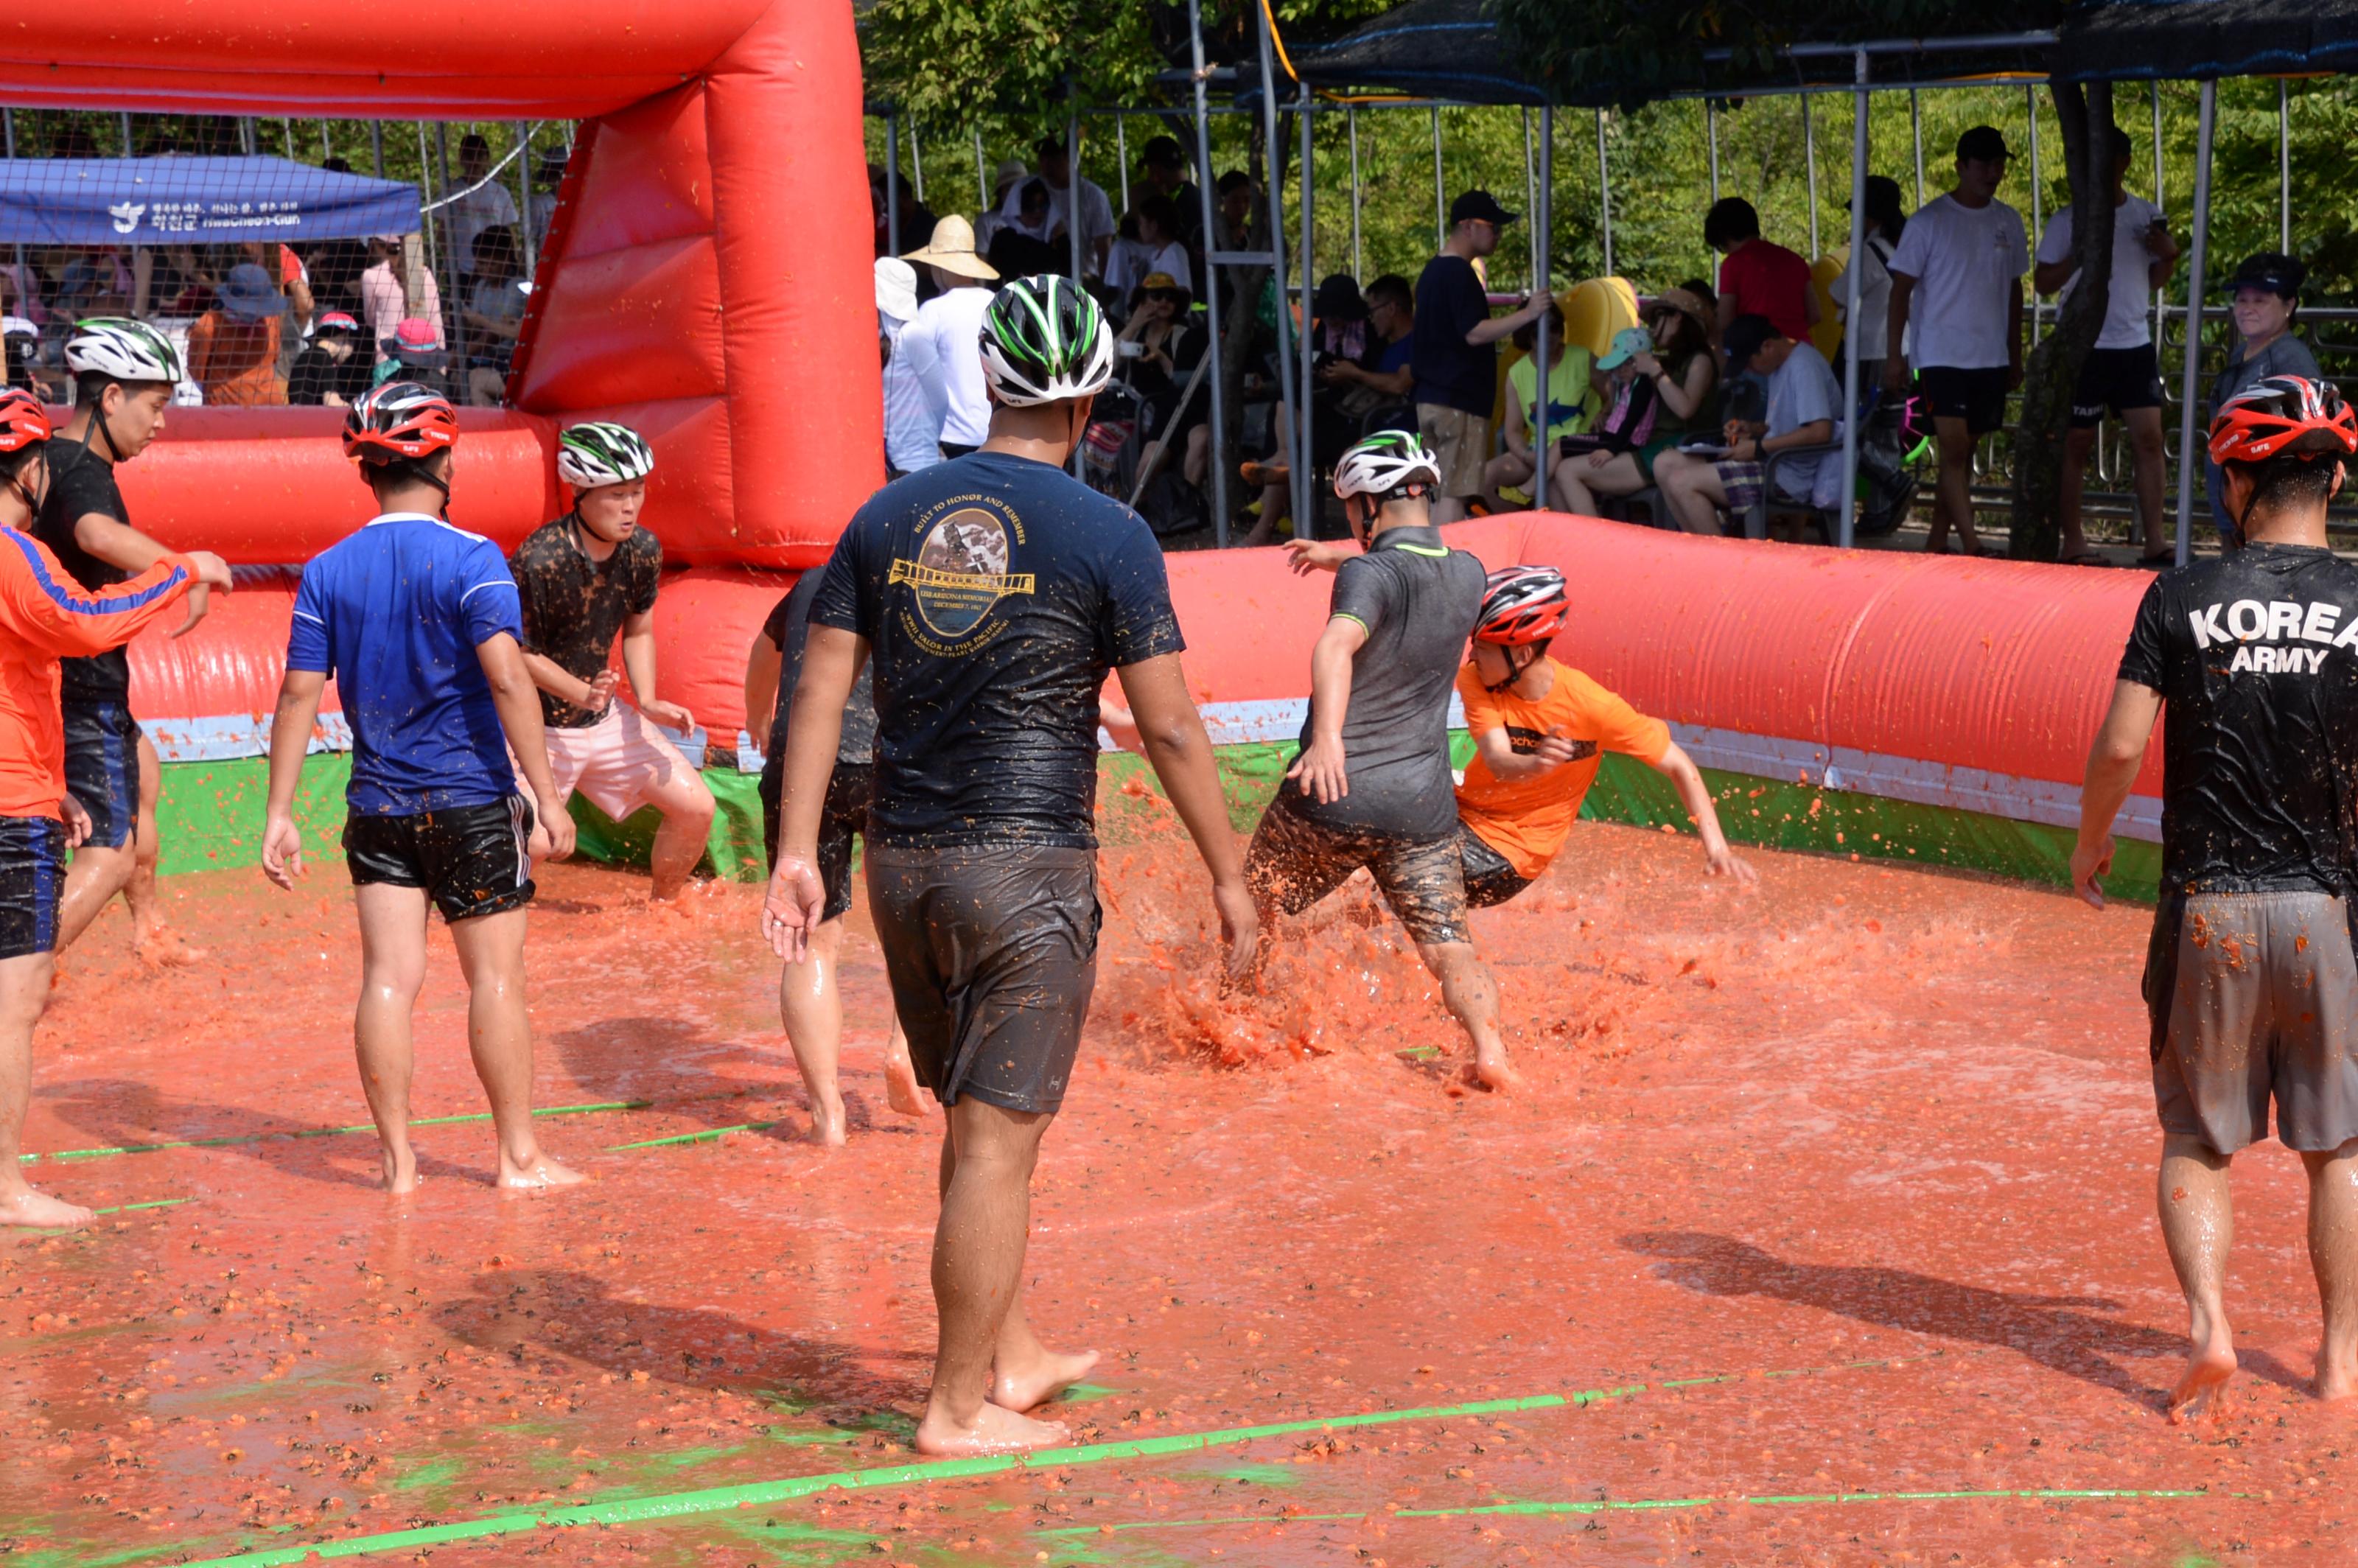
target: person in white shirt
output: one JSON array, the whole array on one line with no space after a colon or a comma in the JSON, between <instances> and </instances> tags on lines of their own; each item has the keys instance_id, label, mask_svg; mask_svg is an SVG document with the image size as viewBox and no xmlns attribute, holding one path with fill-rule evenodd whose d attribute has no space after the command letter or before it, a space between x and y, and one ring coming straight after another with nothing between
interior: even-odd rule
<instances>
[{"instance_id":1,"label":"person in white shirt","mask_svg":"<svg viewBox=\"0 0 2358 1568\"><path fill-rule=\"evenodd\" d=\"M1030 172L1020 158L1009 158L1001 161L996 168L993 182L993 194L990 209L979 216L974 224L979 253L987 254L999 230L1008 220L1002 210L1011 191L1030 178Z\"/></svg>"},{"instance_id":2,"label":"person in white shirt","mask_svg":"<svg viewBox=\"0 0 2358 1568\"><path fill-rule=\"evenodd\" d=\"M1846 319L1850 274L1846 266L1828 287L1837 310L1844 319L1846 330L1856 331L1860 355L1859 372L1862 387L1881 384L1887 336L1887 312L1892 284L1887 266L1907 227L1899 185L1888 177L1868 176L1865 181L1862 230L1864 255L1860 264L1858 320L1853 324Z\"/></svg>"},{"instance_id":3,"label":"person in white shirt","mask_svg":"<svg viewBox=\"0 0 2358 1568\"><path fill-rule=\"evenodd\" d=\"M1188 253L1180 237L1178 219L1171 200L1154 192L1139 197L1130 212L1138 237L1116 239L1104 272L1104 282L1126 299L1148 276L1162 274L1179 281L1192 276Z\"/></svg>"},{"instance_id":4,"label":"person in white shirt","mask_svg":"<svg viewBox=\"0 0 2358 1568\"><path fill-rule=\"evenodd\" d=\"M1956 143L1956 188L1913 214L1887 266L1892 281L1886 331L1885 386L1897 395L1907 393L1912 359L1917 385L1933 417L1941 469L1928 550L1942 553L1953 526L1963 554L1980 555L1970 498L1970 468L1975 439L2003 424L2006 397L2022 380L2022 275L2030 266L2026 234L2018 211L1994 198L2011 156L1998 130L1981 124L1965 131Z\"/></svg>"},{"instance_id":5,"label":"person in white shirt","mask_svg":"<svg viewBox=\"0 0 2358 1568\"><path fill-rule=\"evenodd\" d=\"M2144 568L2165 568L2174 563L2174 539L2167 529L2161 507L2165 460L2158 361L2150 329L2150 290L2167 284L2180 252L2158 207L2125 191L2125 178L2133 157L2130 138L2116 126L2110 128L2110 199L2115 211L2109 290L2104 321L2075 384L2060 493L2064 564L2105 564L2084 540L2082 503L2086 465L2107 406L2122 419L2131 439L2136 504L2142 522ZM2072 211L2067 205L2050 222L2038 248L2033 285L2041 293L2068 297L2077 285Z\"/></svg>"},{"instance_id":6,"label":"person in white shirt","mask_svg":"<svg viewBox=\"0 0 2358 1568\"><path fill-rule=\"evenodd\" d=\"M963 456L979 447L990 432L990 407L979 348L981 327L1000 274L975 252L972 227L964 217L952 213L940 219L927 245L902 259L929 266L940 293L919 307L894 348L922 393L925 409L924 430L931 435L941 458Z\"/></svg>"},{"instance_id":7,"label":"person in white shirt","mask_svg":"<svg viewBox=\"0 0 2358 1568\"><path fill-rule=\"evenodd\" d=\"M474 246L476 239L487 227L516 225L520 220L513 196L500 181L488 179L492 161L488 141L482 135L471 133L461 139L459 189L463 191L481 181L481 187L457 198L448 204L451 225L451 257L460 276L471 276L476 270Z\"/></svg>"},{"instance_id":8,"label":"person in white shirt","mask_svg":"<svg viewBox=\"0 0 2358 1568\"><path fill-rule=\"evenodd\" d=\"M924 388L910 367L910 356L900 352L899 342L917 311L917 276L910 263L896 257L880 257L874 261L875 295L882 366L883 422L889 481L939 461L938 428L928 408Z\"/></svg>"},{"instance_id":9,"label":"person in white shirt","mask_svg":"<svg viewBox=\"0 0 2358 1568\"><path fill-rule=\"evenodd\" d=\"M1062 243L1070 243L1063 235L1077 195L1082 258L1086 273L1102 277L1116 227L1114 212L1103 189L1072 169L1065 140L1055 137L1043 138L1035 146L1041 181L1046 186L1050 203L1047 226ZM1018 215L1018 189L1002 203L1002 215L1011 219Z\"/></svg>"}]
</instances>

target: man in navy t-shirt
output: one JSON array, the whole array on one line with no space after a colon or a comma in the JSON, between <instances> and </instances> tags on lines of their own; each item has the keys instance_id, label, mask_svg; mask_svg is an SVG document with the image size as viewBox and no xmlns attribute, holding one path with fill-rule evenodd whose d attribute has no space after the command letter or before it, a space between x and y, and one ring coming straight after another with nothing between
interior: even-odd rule
<instances>
[{"instance_id":1,"label":"man in navy t-shirt","mask_svg":"<svg viewBox=\"0 0 2358 1568\"><path fill-rule=\"evenodd\" d=\"M865 866L871 909L916 1074L948 1111L934 1270L941 1335L932 1390L914 1444L929 1456L1037 1450L1066 1441L1066 1428L1022 1415L1087 1374L1097 1356L1050 1352L1030 1329L1022 1299L1031 1172L1041 1136L1065 1096L1093 986L1098 930L1094 827L1098 692L1109 668L1120 676L1151 762L1209 868L1229 966L1241 970L1256 925L1206 736L1185 687L1161 553L1141 518L1062 470L1112 369L1111 338L1093 301L1065 279L1043 276L1009 284L985 311L980 353L994 407L988 441L975 453L904 476L871 498L843 534L817 593L786 739L778 849L763 923L781 957L799 962L828 910L817 842L845 708L862 665L872 659L877 734Z\"/></svg>"},{"instance_id":2,"label":"man in navy t-shirt","mask_svg":"<svg viewBox=\"0 0 2358 1568\"><path fill-rule=\"evenodd\" d=\"M415 383L387 382L352 405L343 439L375 496L382 514L307 566L292 617L287 669L273 725L263 868L286 889L300 872L301 840L292 806L327 677L335 676L354 746L344 842L362 936L363 975L354 1032L363 1086L382 1141L384 1181L395 1194L415 1189L416 1158L408 1140L412 1009L424 978L427 902L442 910L471 989L470 1044L495 1123L501 1186L543 1188L582 1180L538 1149L531 1118L532 1048L524 997L525 906L532 897L531 854L569 855L574 828L549 775L537 693L523 660L518 590L496 546L444 520L458 422L448 400ZM510 744L540 808L514 795Z\"/></svg>"},{"instance_id":3,"label":"man in navy t-shirt","mask_svg":"<svg viewBox=\"0 0 2358 1568\"><path fill-rule=\"evenodd\" d=\"M1450 206L1450 234L1440 254L1426 265L1417 280L1411 357L1419 434L1439 464L1441 480L1431 514L1437 524L1467 516L1467 503L1483 492L1485 466L1491 455L1489 416L1497 400L1497 342L1543 313L1552 302L1549 290L1536 290L1523 308L1503 318L1491 318L1485 283L1474 263L1496 251L1503 226L1517 220L1487 192L1477 189L1460 195Z\"/></svg>"}]
</instances>

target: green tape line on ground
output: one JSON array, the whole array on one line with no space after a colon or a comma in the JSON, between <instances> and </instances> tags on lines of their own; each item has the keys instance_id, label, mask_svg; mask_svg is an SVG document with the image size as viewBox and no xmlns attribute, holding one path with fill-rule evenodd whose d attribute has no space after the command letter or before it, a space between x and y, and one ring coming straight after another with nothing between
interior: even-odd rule
<instances>
[{"instance_id":1,"label":"green tape line on ground","mask_svg":"<svg viewBox=\"0 0 2358 1568\"><path fill-rule=\"evenodd\" d=\"M763 1130L782 1125L791 1119L778 1119L704 1130L608 1146L607 1152L617 1152L695 1143L718 1140L730 1133Z\"/></svg>"},{"instance_id":2,"label":"green tape line on ground","mask_svg":"<svg viewBox=\"0 0 2358 1568\"><path fill-rule=\"evenodd\" d=\"M1485 1517L1536 1517L1688 1509L1734 1506L1789 1507L1978 1500L2171 1500L2244 1498L2245 1494L2184 1489L2089 1488L2040 1488L1924 1492L1869 1492L1667 1498L1524 1501L1450 1509L1379 1510L1322 1514L1270 1515L1248 1514L1166 1520L1145 1520L1038 1530L1033 1533L1043 1538L1078 1537L1114 1532L1255 1525Z\"/></svg>"},{"instance_id":3,"label":"green tape line on ground","mask_svg":"<svg viewBox=\"0 0 2358 1568\"><path fill-rule=\"evenodd\" d=\"M189 1563L185 1568L266 1568L319 1559L355 1557L546 1529L646 1522L789 1501L831 1490L860 1490L995 1475L1026 1469L1058 1469L1183 1453L1268 1437L1418 1421L1494 1414L1572 1405L1579 1400L1552 1394L1446 1406L1369 1412L1088 1445L1030 1454L939 1461L830 1473L669 1495L580 1505L531 1513L512 1513L353 1539L275 1548Z\"/></svg>"},{"instance_id":4,"label":"green tape line on ground","mask_svg":"<svg viewBox=\"0 0 2358 1568\"><path fill-rule=\"evenodd\" d=\"M272 1141L308 1139L374 1132L373 1122L334 1127L160 1141L154 1143L20 1154L20 1162L59 1162L185 1149L243 1145ZM536 1118L652 1108L652 1101L624 1101L536 1108L530 1113ZM491 1112L477 1112L416 1119L409 1123L412 1128L451 1125L490 1120Z\"/></svg>"}]
</instances>

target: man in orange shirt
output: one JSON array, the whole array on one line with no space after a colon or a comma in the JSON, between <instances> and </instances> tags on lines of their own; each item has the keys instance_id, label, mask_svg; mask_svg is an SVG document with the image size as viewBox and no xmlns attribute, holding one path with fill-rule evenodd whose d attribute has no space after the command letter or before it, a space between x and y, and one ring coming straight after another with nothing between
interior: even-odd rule
<instances>
[{"instance_id":1,"label":"man in orange shirt","mask_svg":"<svg viewBox=\"0 0 2358 1568\"><path fill-rule=\"evenodd\" d=\"M1537 881L1567 838L1606 751L1637 757L1671 780L1702 838L1708 872L1747 883L1758 880L1752 868L1730 850L1701 773L1658 719L1648 718L1587 676L1547 656L1548 644L1563 624L1569 602L1563 576L1553 568L1518 565L1489 574L1468 663L1458 673L1457 688L1477 751L1456 792L1468 904L1478 908L1508 902Z\"/></svg>"},{"instance_id":2,"label":"man in orange shirt","mask_svg":"<svg viewBox=\"0 0 2358 1568\"><path fill-rule=\"evenodd\" d=\"M164 556L128 580L96 589L81 589L45 546L26 532L48 491L50 421L38 399L18 388L0 389L0 1225L64 1229L88 1224L93 1213L32 1190L22 1174L18 1146L28 1101L33 1032L50 994L66 849L88 834L91 818L65 790L59 656L92 656L125 644L143 628L176 611L195 582L229 590L230 572L219 557L204 552Z\"/></svg>"}]
</instances>

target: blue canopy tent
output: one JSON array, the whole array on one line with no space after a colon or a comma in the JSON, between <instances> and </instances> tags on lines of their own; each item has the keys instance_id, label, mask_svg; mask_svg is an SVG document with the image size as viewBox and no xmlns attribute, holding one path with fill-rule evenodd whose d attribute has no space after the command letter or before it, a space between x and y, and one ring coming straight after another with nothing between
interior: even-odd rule
<instances>
[{"instance_id":1,"label":"blue canopy tent","mask_svg":"<svg viewBox=\"0 0 2358 1568\"><path fill-rule=\"evenodd\" d=\"M0 158L0 243L161 245L273 240L290 242L417 232L421 225L419 192L414 185L323 169L276 157L154 157L135 158Z\"/></svg>"}]
</instances>

